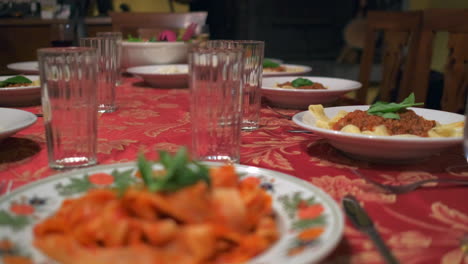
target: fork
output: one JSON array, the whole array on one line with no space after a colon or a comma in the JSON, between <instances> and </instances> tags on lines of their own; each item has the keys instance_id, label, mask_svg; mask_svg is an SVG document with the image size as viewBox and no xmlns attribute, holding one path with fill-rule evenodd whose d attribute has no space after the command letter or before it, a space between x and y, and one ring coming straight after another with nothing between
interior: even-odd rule
<instances>
[{"instance_id":1,"label":"fork","mask_svg":"<svg viewBox=\"0 0 468 264\"><path fill-rule=\"evenodd\" d=\"M448 183L462 185L468 185L468 180L448 179L439 179L441 178L433 179L427 179L414 182L409 184L401 185L391 185L380 183L369 178L365 176L357 170L351 170L353 173L367 181L383 189L388 192L396 194L403 194L414 190L418 188L427 183L435 182L440 183Z\"/></svg>"}]
</instances>

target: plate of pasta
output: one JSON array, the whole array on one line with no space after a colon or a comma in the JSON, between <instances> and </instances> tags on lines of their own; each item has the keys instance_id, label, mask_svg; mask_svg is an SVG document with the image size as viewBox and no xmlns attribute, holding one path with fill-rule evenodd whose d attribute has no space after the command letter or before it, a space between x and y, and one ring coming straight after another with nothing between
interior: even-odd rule
<instances>
[{"instance_id":1,"label":"plate of pasta","mask_svg":"<svg viewBox=\"0 0 468 264\"><path fill-rule=\"evenodd\" d=\"M41 91L40 84L39 75L14 75L12 76L0 76L0 105L5 106L23 106L36 105L40 104Z\"/></svg>"},{"instance_id":2,"label":"plate of pasta","mask_svg":"<svg viewBox=\"0 0 468 264\"><path fill-rule=\"evenodd\" d=\"M307 76L291 76L287 77L273 77L263 78L262 85L262 96L267 99L269 103L275 106L286 108L301 109L307 109L310 104L324 104L332 102L347 93L358 89L363 85L356 81L338 78Z\"/></svg>"},{"instance_id":3,"label":"plate of pasta","mask_svg":"<svg viewBox=\"0 0 468 264\"><path fill-rule=\"evenodd\" d=\"M137 162L104 165L62 173L19 188L11 193L0 198L1 234L0 241L4 253L0 257L5 264L10 259L21 260L30 263L50 263L54 261L61 263L143 263L213 264L220 263L317 263L333 251L341 239L344 227L344 219L340 208L332 198L320 189L299 179L282 173L250 166L195 162L188 159L182 149L176 155L160 152L160 162L151 162L140 156Z\"/></svg>"},{"instance_id":4,"label":"plate of pasta","mask_svg":"<svg viewBox=\"0 0 468 264\"><path fill-rule=\"evenodd\" d=\"M308 111L300 112L293 117L293 121L298 125L327 139L330 144L350 157L374 162L391 163L407 163L420 161L437 154L447 149L462 144L463 138L464 115L429 109L413 107L408 107L395 112L399 115L398 119L383 119L383 117L367 113L372 106L367 105L357 106L329 107L324 109L322 105L311 105Z\"/></svg>"},{"instance_id":5,"label":"plate of pasta","mask_svg":"<svg viewBox=\"0 0 468 264\"><path fill-rule=\"evenodd\" d=\"M308 73L312 71L312 67L304 65L288 64L278 64L274 62L273 62L269 64L263 64L263 77L285 76L302 75Z\"/></svg>"}]
</instances>

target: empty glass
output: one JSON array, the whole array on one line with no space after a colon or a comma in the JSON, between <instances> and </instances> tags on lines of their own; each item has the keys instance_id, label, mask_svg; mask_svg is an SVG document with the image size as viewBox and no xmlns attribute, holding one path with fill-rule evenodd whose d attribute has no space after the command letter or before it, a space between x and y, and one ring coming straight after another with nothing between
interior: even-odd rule
<instances>
[{"instance_id":1,"label":"empty glass","mask_svg":"<svg viewBox=\"0 0 468 264\"><path fill-rule=\"evenodd\" d=\"M91 47L96 48L97 55L98 77L98 86L97 90L98 104L98 111L104 113L114 112L117 108L115 100L116 94L116 82L119 71L117 60L118 58L118 45L114 39L102 37L89 37L85 38L80 38L80 46L85 47Z\"/></svg>"},{"instance_id":2,"label":"empty glass","mask_svg":"<svg viewBox=\"0 0 468 264\"><path fill-rule=\"evenodd\" d=\"M242 49L216 48L200 45L195 45L190 48L189 55L189 82L191 97L192 147L192 156L199 160L222 161L239 162L240 156L240 140L242 117L242 85L243 53Z\"/></svg>"},{"instance_id":3,"label":"empty glass","mask_svg":"<svg viewBox=\"0 0 468 264\"><path fill-rule=\"evenodd\" d=\"M49 164L50 168L61 169L89 166L97 163L96 151L97 147L97 122L98 116L96 95L97 73L97 60L96 49L81 47L68 47L64 48L46 48L38 50L38 56L42 94L42 104Z\"/></svg>"},{"instance_id":4,"label":"empty glass","mask_svg":"<svg viewBox=\"0 0 468 264\"><path fill-rule=\"evenodd\" d=\"M97 31L96 36L97 37L109 38L116 42L117 48L117 57L115 61L114 62L116 63L115 67L119 70L118 73L116 80L116 85L120 85L122 82L122 76L123 70L121 66L122 42L123 38L121 32L98 32Z\"/></svg>"},{"instance_id":5,"label":"empty glass","mask_svg":"<svg viewBox=\"0 0 468 264\"><path fill-rule=\"evenodd\" d=\"M209 41L207 45L212 47L235 48L243 49L243 73L242 77L243 87L243 114L242 129L248 131L257 129L259 125L261 102L261 92L263 68L264 46L264 41L246 40L218 40L214 41Z\"/></svg>"}]
</instances>

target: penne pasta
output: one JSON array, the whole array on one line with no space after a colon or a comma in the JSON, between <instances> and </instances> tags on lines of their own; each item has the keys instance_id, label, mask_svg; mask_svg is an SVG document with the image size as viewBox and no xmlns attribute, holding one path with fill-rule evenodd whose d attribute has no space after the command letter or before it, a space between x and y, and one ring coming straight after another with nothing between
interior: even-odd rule
<instances>
[{"instance_id":1,"label":"penne pasta","mask_svg":"<svg viewBox=\"0 0 468 264\"><path fill-rule=\"evenodd\" d=\"M463 135L464 121L445 124L441 124L431 120L427 120L422 117L418 116L411 110L407 110L403 112L404 118L409 117L403 120L388 119L378 116L366 114L364 111L358 110L351 112L341 111L336 115L332 117L327 116L322 105L309 105L309 111L315 119L315 126L322 128L336 130L343 132L367 135L382 136L409 137L460 137ZM365 121L357 120L352 118L369 119ZM368 129L360 129L360 125ZM368 124L375 124L369 128ZM343 124L341 127L337 125ZM354 124L360 124L359 126Z\"/></svg>"},{"instance_id":2,"label":"penne pasta","mask_svg":"<svg viewBox=\"0 0 468 264\"><path fill-rule=\"evenodd\" d=\"M272 197L261 187L259 178L249 177L239 180L233 166L228 165L210 169L210 183L199 181L176 191L153 192L144 186L137 185L130 187L120 196L113 189L95 189L78 198L65 200L56 214L35 226L34 231L35 238L34 245L47 255L60 263L82 263L93 264L138 263L149 264L158 263L162 264L243 263L269 248L280 237L272 206Z\"/></svg>"}]
</instances>

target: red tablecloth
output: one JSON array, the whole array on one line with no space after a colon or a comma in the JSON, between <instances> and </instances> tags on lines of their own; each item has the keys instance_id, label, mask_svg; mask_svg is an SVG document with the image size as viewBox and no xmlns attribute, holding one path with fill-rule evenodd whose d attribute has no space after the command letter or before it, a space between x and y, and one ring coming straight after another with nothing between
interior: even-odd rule
<instances>
[{"instance_id":1,"label":"red tablecloth","mask_svg":"<svg viewBox=\"0 0 468 264\"><path fill-rule=\"evenodd\" d=\"M362 161L353 160L341 154L320 137L312 134L297 134L286 131L292 129L298 129L293 122L279 116L267 108L263 108L261 115L261 128L252 132L242 132L241 163L279 171L301 178L323 189L339 202L345 194L352 194L357 197L374 220L383 238L402 263L468 263L468 256L464 255L459 241L468 231L468 188L459 187L425 188L402 195L387 194L350 172L349 168L356 168L379 181L405 183L420 179L436 177L454 177L468 179L468 171L461 147L456 147L422 163L407 165L377 165ZM118 112L100 115L99 122L98 160L100 164L133 161L139 151L144 151L149 158L154 157L156 149L174 151L183 145L190 145L189 91L185 89L157 89L147 87L137 79L130 78L118 90ZM37 123L0 143L0 181L8 182L11 190L28 183L58 173L48 168L43 123L40 117ZM381 263L381 258L370 240L347 222L343 239L332 255L327 259L326 263ZM40 107L22 108L35 113L41 112ZM295 110L280 110L286 114L295 114Z\"/></svg>"}]
</instances>

